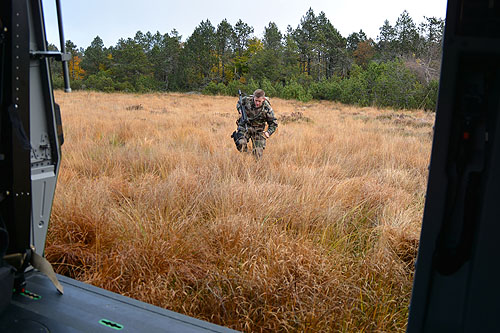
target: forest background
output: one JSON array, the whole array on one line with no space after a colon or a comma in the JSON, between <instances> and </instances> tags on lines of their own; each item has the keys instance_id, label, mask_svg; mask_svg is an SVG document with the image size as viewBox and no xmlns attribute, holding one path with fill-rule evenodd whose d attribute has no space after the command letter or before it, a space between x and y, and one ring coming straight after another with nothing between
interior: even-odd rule
<instances>
[{"instance_id":1,"label":"forest background","mask_svg":"<svg viewBox=\"0 0 500 333\"><path fill-rule=\"evenodd\" d=\"M208 20L202 21L184 43L175 29L165 34L138 31L133 38L120 38L115 46L105 47L102 39L97 35L87 48L78 47L70 39L66 43L66 51L72 55L69 64L71 85L73 89L93 90L108 92L199 92L210 95L236 95L239 89L249 94L258 88L263 88L268 96L305 101L313 99L336 101L346 104L401 109L419 109L434 110L436 105L441 60L444 19L427 16L418 26L407 11L403 11L393 26L387 19L379 29L379 35L375 41L361 30L344 38L323 13L316 14L310 8L295 29L289 25L286 32L282 33L272 21L265 28L262 38L254 37L254 28L240 19L234 26L223 19L216 27ZM62 88L63 82L60 65L53 63L54 83L55 88ZM50 45L50 49L57 49L56 45Z\"/></svg>"}]
</instances>

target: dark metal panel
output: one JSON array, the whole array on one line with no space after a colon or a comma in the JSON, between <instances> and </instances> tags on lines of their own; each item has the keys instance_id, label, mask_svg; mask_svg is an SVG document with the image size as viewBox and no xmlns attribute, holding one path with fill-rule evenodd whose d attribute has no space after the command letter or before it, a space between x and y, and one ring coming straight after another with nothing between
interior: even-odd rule
<instances>
[{"instance_id":1,"label":"dark metal panel","mask_svg":"<svg viewBox=\"0 0 500 333\"><path fill-rule=\"evenodd\" d=\"M26 1L2 1L2 7L5 37L2 79L2 120L1 147L4 158L0 163L0 170L2 174L1 190L6 197L1 204L1 211L10 235L9 253L22 252L29 247L29 235L31 212L30 208L31 196L30 167L29 114L29 37L27 7Z\"/></svg>"},{"instance_id":2,"label":"dark metal panel","mask_svg":"<svg viewBox=\"0 0 500 333\"><path fill-rule=\"evenodd\" d=\"M497 278L500 272L500 268L493 259L500 251L498 218L500 214L500 178L497 173L500 168L500 66L499 27L495 22L500 22L500 14L498 1L449 0L447 13L441 78L427 194L407 332L489 332L498 331L497 311L500 294Z\"/></svg>"},{"instance_id":3,"label":"dark metal panel","mask_svg":"<svg viewBox=\"0 0 500 333\"><path fill-rule=\"evenodd\" d=\"M28 325L29 331L39 331L43 328L51 332L111 332L116 331L102 323L114 324L123 332L181 332L185 333L196 332L234 332L236 331L154 306L89 285L63 276L57 276L64 288L64 295L60 295L48 279L40 273L32 272L27 277L27 288L31 294L27 295L19 294L15 295L11 304L5 313L0 316L0 332L19 332Z\"/></svg>"}]
</instances>

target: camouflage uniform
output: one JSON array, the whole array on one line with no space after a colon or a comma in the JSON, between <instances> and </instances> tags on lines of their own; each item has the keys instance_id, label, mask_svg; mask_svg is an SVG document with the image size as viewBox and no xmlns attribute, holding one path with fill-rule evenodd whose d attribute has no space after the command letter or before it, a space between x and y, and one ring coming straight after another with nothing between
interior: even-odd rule
<instances>
[{"instance_id":1,"label":"camouflage uniform","mask_svg":"<svg viewBox=\"0 0 500 333\"><path fill-rule=\"evenodd\" d=\"M242 97L242 104L245 109L248 121L246 129L240 116L236 123L238 127L236 132L233 133L233 137L235 141L236 146L239 151L247 152L247 143L251 138L253 145L252 153L257 157L261 157L266 144L266 139L264 135L266 124L268 125L267 131L270 136L275 132L278 125L276 117L267 97L260 108L256 108L253 99L253 95Z\"/></svg>"}]
</instances>

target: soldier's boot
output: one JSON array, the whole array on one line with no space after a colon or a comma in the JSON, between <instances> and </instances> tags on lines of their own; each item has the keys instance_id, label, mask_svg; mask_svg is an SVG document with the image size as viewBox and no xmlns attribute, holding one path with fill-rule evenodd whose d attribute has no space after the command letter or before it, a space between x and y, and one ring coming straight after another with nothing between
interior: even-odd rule
<instances>
[{"instance_id":1,"label":"soldier's boot","mask_svg":"<svg viewBox=\"0 0 500 333\"><path fill-rule=\"evenodd\" d=\"M239 139L237 143L237 147L238 151L242 152L246 152L248 151L247 144L247 140L243 138L241 139Z\"/></svg>"},{"instance_id":2,"label":"soldier's boot","mask_svg":"<svg viewBox=\"0 0 500 333\"><path fill-rule=\"evenodd\" d=\"M258 159L262 158L263 154L263 148L261 147L256 147L252 152L254 156Z\"/></svg>"}]
</instances>

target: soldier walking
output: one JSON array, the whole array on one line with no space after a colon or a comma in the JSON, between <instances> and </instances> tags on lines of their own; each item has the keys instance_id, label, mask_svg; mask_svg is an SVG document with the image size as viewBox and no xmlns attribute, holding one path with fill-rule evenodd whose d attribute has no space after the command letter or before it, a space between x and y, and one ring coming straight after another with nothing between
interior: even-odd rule
<instances>
[{"instance_id":1,"label":"soldier walking","mask_svg":"<svg viewBox=\"0 0 500 333\"><path fill-rule=\"evenodd\" d=\"M237 127L237 131L233 132L231 136L236 144L236 148L241 152L248 152L247 143L252 140L252 152L257 158L261 158L266 144L266 140L276 131L278 124L269 100L262 89L257 89L253 95L241 97L237 105L237 108L240 114L240 118L236 121Z\"/></svg>"}]
</instances>

